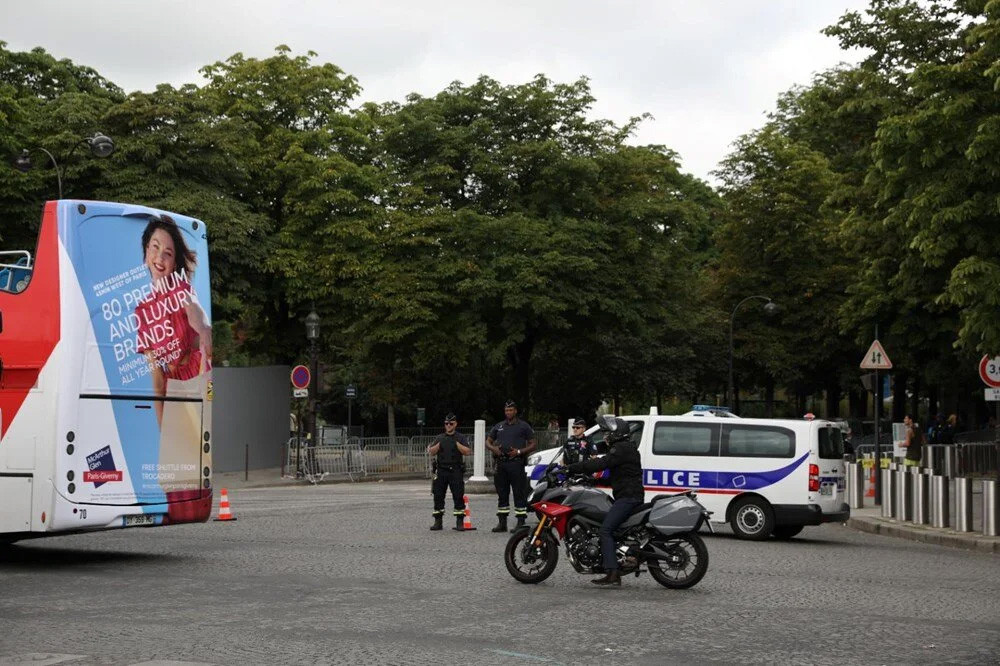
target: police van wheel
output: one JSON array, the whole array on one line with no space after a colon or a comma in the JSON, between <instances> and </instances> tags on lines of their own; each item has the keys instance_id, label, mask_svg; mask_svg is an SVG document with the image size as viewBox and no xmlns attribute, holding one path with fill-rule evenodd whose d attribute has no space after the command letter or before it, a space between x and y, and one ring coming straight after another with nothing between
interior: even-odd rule
<instances>
[{"instance_id":1,"label":"police van wheel","mask_svg":"<svg viewBox=\"0 0 1000 666\"><path fill-rule=\"evenodd\" d=\"M549 533L544 531L539 535L538 539L533 541L533 530L525 528L513 533L506 544L504 555L504 561L509 574L520 582L527 584L535 584L543 581L551 575L558 561L558 543Z\"/></svg>"},{"instance_id":2,"label":"police van wheel","mask_svg":"<svg viewBox=\"0 0 1000 666\"><path fill-rule=\"evenodd\" d=\"M760 498L751 497L742 500L735 506L732 512L730 523L735 535L739 538L749 540L763 540L770 536L774 528L774 522L773 513L768 503Z\"/></svg>"},{"instance_id":3,"label":"police van wheel","mask_svg":"<svg viewBox=\"0 0 1000 666\"><path fill-rule=\"evenodd\" d=\"M790 539L796 536L803 530L804 526L800 525L780 525L774 527L773 534L776 539Z\"/></svg>"}]
</instances>

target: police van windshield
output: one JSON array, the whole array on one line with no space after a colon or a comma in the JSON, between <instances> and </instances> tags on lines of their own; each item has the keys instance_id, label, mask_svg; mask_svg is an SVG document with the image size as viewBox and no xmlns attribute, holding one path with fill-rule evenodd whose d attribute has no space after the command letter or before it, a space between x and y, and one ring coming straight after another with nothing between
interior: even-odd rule
<instances>
[{"instance_id":1,"label":"police van windshield","mask_svg":"<svg viewBox=\"0 0 1000 666\"><path fill-rule=\"evenodd\" d=\"M818 449L819 457L823 459L838 459L842 457L844 453L844 448L841 428L833 427L825 427L818 430Z\"/></svg>"}]
</instances>

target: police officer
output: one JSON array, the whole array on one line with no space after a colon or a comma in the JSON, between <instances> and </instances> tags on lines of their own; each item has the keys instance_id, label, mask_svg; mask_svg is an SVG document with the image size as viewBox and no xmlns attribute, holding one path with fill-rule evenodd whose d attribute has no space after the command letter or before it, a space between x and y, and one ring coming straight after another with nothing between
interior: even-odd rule
<instances>
[{"instance_id":1,"label":"police officer","mask_svg":"<svg viewBox=\"0 0 1000 666\"><path fill-rule=\"evenodd\" d=\"M495 455L496 465L494 480L498 496L498 525L491 531L497 533L507 531L507 522L510 511L509 497L512 490L514 498L516 523L514 529L523 526L527 517L527 501L529 486L525 470L527 456L536 449L535 435L531 426L518 418L516 403L509 399L504 406L505 419L492 427L486 439L486 446Z\"/></svg>"},{"instance_id":2,"label":"police officer","mask_svg":"<svg viewBox=\"0 0 1000 666\"><path fill-rule=\"evenodd\" d=\"M586 426L586 422L582 419L576 419L572 425L572 433L568 440L564 453L564 461L566 465L570 465L580 461L585 461L597 454L596 446L586 438L585 434Z\"/></svg>"},{"instance_id":3,"label":"police officer","mask_svg":"<svg viewBox=\"0 0 1000 666\"><path fill-rule=\"evenodd\" d=\"M444 424L445 432L435 438L427 450L429 455L435 456L434 467L435 471L432 487L434 506L433 516L434 522L429 530L436 531L442 529L446 491L450 488L454 506L453 514L456 521L454 531L464 531L464 468L463 456L471 454L466 436L456 432L457 420L453 413L448 413L445 418Z\"/></svg>"}]
</instances>

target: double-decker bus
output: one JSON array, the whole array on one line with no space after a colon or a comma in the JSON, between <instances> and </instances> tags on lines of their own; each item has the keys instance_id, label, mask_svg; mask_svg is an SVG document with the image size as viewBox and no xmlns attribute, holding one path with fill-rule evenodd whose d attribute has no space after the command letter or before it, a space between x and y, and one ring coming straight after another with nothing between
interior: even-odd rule
<instances>
[{"instance_id":1,"label":"double-decker bus","mask_svg":"<svg viewBox=\"0 0 1000 666\"><path fill-rule=\"evenodd\" d=\"M136 205L88 201L60 200L45 203L36 248L0 248L0 542L64 533L138 526L155 526L208 520L212 503L211 352L210 288L206 225L198 219Z\"/></svg>"}]
</instances>

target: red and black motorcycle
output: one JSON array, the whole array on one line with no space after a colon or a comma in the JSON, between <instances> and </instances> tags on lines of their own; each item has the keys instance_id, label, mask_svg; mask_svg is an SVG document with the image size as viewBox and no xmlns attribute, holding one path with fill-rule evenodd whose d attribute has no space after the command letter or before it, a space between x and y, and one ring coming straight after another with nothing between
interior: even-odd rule
<instances>
[{"instance_id":1,"label":"red and black motorcycle","mask_svg":"<svg viewBox=\"0 0 1000 666\"><path fill-rule=\"evenodd\" d=\"M596 480L588 476L568 476L564 468L556 466L557 456L544 472L529 501L539 518L538 524L515 531L508 540L504 555L507 570L518 581L529 584L539 583L550 576L558 562L560 541L564 542L567 559L577 572L583 574L603 574L599 529L603 519L613 502L607 494L595 488ZM658 583L672 589L687 589L698 583L708 570L709 556L705 543L697 533L704 524L710 527L709 513L697 500L693 491L674 495L657 495L649 502L639 505L615 533L618 562L622 575L649 572Z\"/></svg>"}]
</instances>

